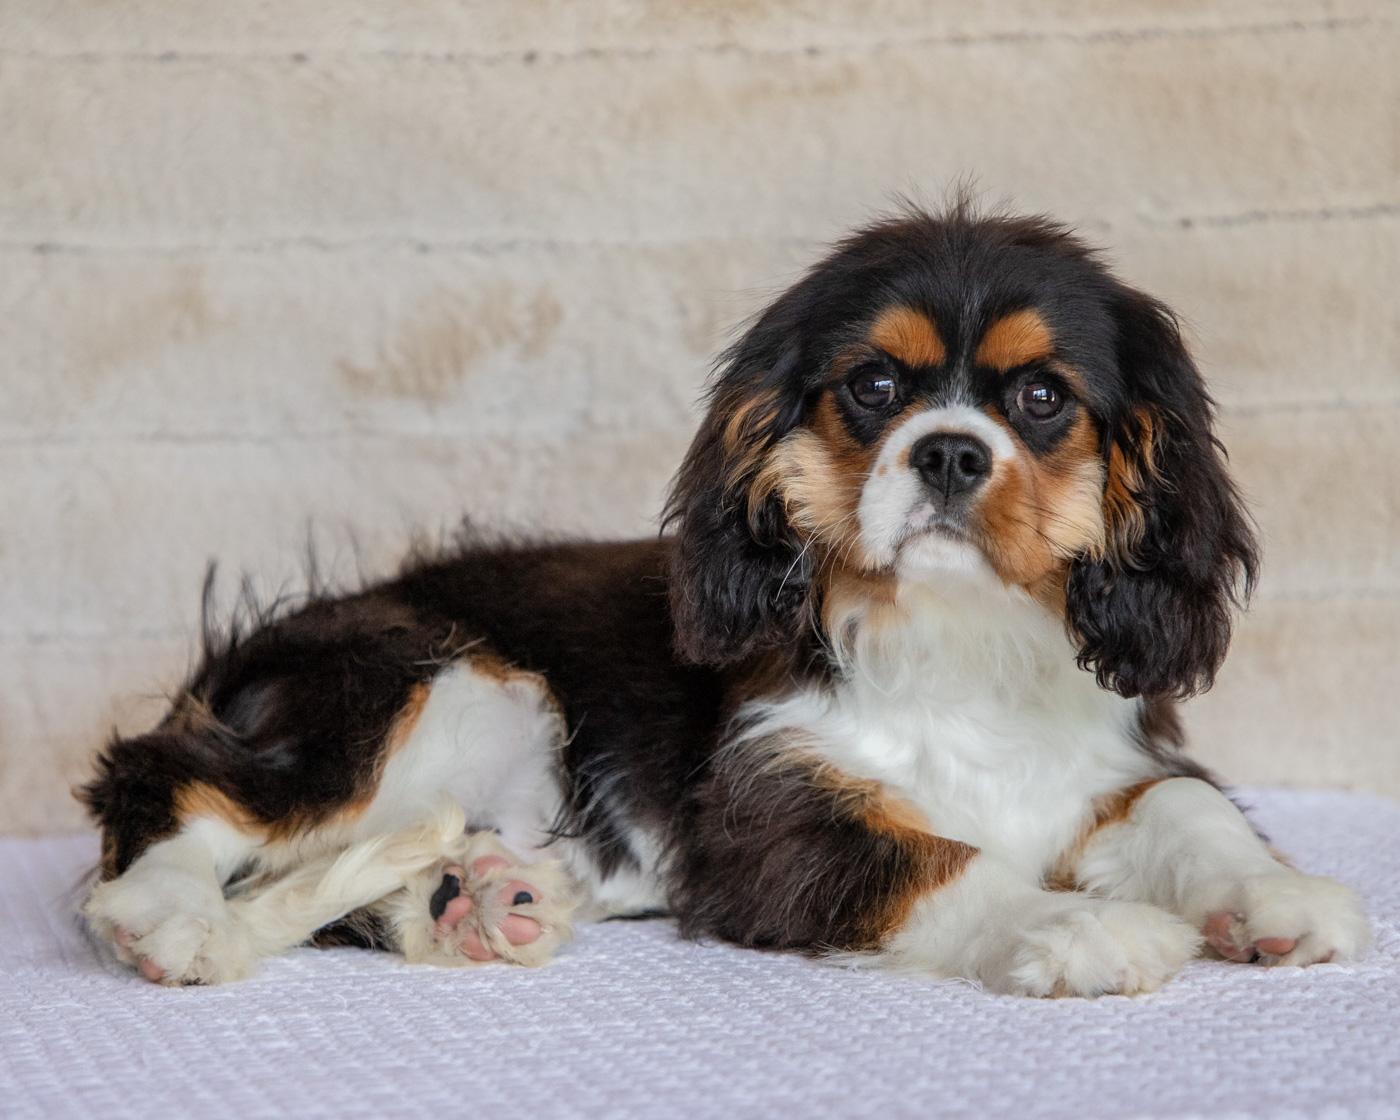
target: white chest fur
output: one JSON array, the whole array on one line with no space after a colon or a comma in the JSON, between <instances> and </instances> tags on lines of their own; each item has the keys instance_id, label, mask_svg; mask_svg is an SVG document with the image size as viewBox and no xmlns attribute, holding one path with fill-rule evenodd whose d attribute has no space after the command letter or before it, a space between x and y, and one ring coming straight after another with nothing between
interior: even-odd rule
<instances>
[{"instance_id":1,"label":"white chest fur","mask_svg":"<svg viewBox=\"0 0 1400 1120\"><path fill-rule=\"evenodd\" d=\"M1092 674L1079 669L1062 623L1028 596L979 571L943 572L934 580L902 583L895 604L855 619L840 653L844 673L834 688L806 688L778 701L754 704L746 713L756 721L744 737L792 733L799 743L852 776L877 780L919 807L937 833L995 853L1038 876L1073 839L1097 797L1150 776L1154 764L1132 741L1137 704L1098 687Z\"/></svg>"}]
</instances>

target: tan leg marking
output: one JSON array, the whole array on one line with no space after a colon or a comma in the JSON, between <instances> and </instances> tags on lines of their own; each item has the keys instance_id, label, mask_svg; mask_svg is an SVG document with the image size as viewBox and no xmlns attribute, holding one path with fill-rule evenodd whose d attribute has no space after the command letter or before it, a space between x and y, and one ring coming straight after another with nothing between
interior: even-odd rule
<instances>
[{"instance_id":1,"label":"tan leg marking","mask_svg":"<svg viewBox=\"0 0 1400 1120\"><path fill-rule=\"evenodd\" d=\"M180 788L175 795L175 817L182 825L199 818L217 819L265 844L286 841L307 830L348 823L362 814L373 800L385 764L408 740L427 702L431 689L430 682L421 682L411 687L406 701L393 720L386 735L373 772L362 784L362 789L354 798L326 815L313 818L306 814L299 814L277 821L262 821L250 810L210 783L195 781Z\"/></svg>"},{"instance_id":2,"label":"tan leg marking","mask_svg":"<svg viewBox=\"0 0 1400 1120\"><path fill-rule=\"evenodd\" d=\"M905 856L906 870L900 882L892 883L885 905L871 914L866 924L866 943L871 947L878 947L907 922L916 900L955 880L979 850L973 846L934 834L925 815L908 801L892 794L876 781L851 778L828 766L819 765L814 776L817 784L838 796L855 818L871 831L893 842Z\"/></svg>"},{"instance_id":3,"label":"tan leg marking","mask_svg":"<svg viewBox=\"0 0 1400 1120\"><path fill-rule=\"evenodd\" d=\"M1163 779L1148 779L1101 797L1093 805L1093 815L1067 850L1060 856L1046 880L1048 889L1070 891L1079 889L1077 878L1077 865L1091 838L1102 829L1123 822L1129 817L1140 798Z\"/></svg>"}]
</instances>

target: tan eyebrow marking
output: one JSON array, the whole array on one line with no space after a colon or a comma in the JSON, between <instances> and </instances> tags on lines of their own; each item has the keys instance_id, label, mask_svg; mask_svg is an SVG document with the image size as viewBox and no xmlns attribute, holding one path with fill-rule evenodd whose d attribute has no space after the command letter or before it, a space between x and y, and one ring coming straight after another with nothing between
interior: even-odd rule
<instances>
[{"instance_id":1,"label":"tan eyebrow marking","mask_svg":"<svg viewBox=\"0 0 1400 1120\"><path fill-rule=\"evenodd\" d=\"M906 306L895 306L882 311L869 332L869 342L910 367L943 365L947 357L946 348L935 324L929 317Z\"/></svg>"},{"instance_id":2,"label":"tan eyebrow marking","mask_svg":"<svg viewBox=\"0 0 1400 1120\"><path fill-rule=\"evenodd\" d=\"M1004 372L1049 356L1053 351L1053 337L1048 326L1038 312L1033 309L1022 309L1004 316L992 324L984 334L975 354L976 364Z\"/></svg>"}]
</instances>

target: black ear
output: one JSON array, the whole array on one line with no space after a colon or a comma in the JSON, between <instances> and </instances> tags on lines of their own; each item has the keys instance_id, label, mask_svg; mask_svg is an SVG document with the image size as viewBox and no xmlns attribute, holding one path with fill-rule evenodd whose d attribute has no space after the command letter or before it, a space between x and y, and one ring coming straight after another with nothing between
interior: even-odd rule
<instances>
[{"instance_id":1,"label":"black ear","mask_svg":"<svg viewBox=\"0 0 1400 1120\"><path fill-rule=\"evenodd\" d=\"M804 551L788 523L772 472L765 473L769 453L800 418L802 399L796 348L767 355L752 334L731 352L710 395L707 415L674 479L665 509L664 524L676 528L670 576L670 599L677 653L688 661L718 665L735 661L755 650L780 643L794 634L806 602L811 572Z\"/></svg>"},{"instance_id":2,"label":"black ear","mask_svg":"<svg viewBox=\"0 0 1400 1120\"><path fill-rule=\"evenodd\" d=\"M1126 696L1182 698L1210 687L1229 645L1233 608L1246 599L1257 577L1258 553L1248 515L1227 472L1221 446L1212 434L1213 405L1169 309L1145 295L1121 288L1115 293L1116 357L1126 390L1126 405L1105 435L1108 469L1105 498L1106 544L1101 553L1080 558L1072 567L1067 590L1067 617L1080 645L1080 664L1095 670L1099 683Z\"/></svg>"}]
</instances>

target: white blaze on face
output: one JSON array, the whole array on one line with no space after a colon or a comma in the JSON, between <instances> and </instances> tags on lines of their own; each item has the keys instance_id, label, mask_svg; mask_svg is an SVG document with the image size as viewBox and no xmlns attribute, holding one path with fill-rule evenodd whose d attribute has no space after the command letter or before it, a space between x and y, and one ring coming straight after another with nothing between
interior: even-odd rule
<instances>
[{"instance_id":1,"label":"white blaze on face","mask_svg":"<svg viewBox=\"0 0 1400 1120\"><path fill-rule=\"evenodd\" d=\"M921 438L934 433L966 434L981 440L992 454L992 472L984 491L989 488L1018 452L1008 432L979 410L962 404L919 411L898 425L886 439L862 489L858 507L861 545L871 566L890 566L897 562L902 573L912 575L922 571L982 569L987 563L975 545L937 532L924 533L936 513L923 477L910 463L910 451Z\"/></svg>"}]
</instances>

